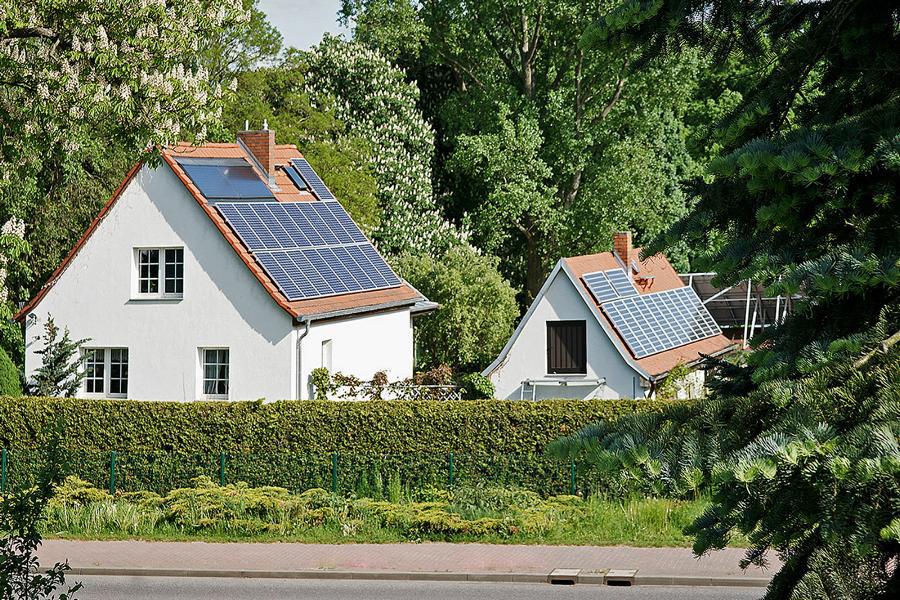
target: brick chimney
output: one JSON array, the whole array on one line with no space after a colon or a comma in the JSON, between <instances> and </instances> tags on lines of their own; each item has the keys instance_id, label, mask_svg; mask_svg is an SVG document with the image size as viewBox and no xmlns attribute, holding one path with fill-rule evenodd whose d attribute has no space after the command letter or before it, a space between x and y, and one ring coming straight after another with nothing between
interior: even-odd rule
<instances>
[{"instance_id":1,"label":"brick chimney","mask_svg":"<svg viewBox=\"0 0 900 600\"><path fill-rule=\"evenodd\" d=\"M275 169L275 135L273 131L264 126L265 128L261 130L247 130L238 132L237 137L238 141L256 160L259 166L269 177L270 181L274 181Z\"/></svg>"},{"instance_id":2,"label":"brick chimney","mask_svg":"<svg viewBox=\"0 0 900 600\"><path fill-rule=\"evenodd\" d=\"M630 230L623 232L617 232L613 234L613 248L615 252L624 263L627 273L631 274L631 262L636 258L632 246L632 238Z\"/></svg>"}]
</instances>

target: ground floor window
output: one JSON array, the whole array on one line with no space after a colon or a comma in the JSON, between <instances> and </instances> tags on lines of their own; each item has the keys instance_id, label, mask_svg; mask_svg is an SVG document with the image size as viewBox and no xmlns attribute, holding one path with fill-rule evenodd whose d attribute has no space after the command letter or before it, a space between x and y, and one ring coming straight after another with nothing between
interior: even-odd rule
<instances>
[{"instance_id":1,"label":"ground floor window","mask_svg":"<svg viewBox=\"0 0 900 600\"><path fill-rule=\"evenodd\" d=\"M127 397L128 389L128 348L90 348L83 350L84 386L84 391L88 394L100 395L108 397Z\"/></svg>"},{"instance_id":2,"label":"ground floor window","mask_svg":"<svg viewBox=\"0 0 900 600\"><path fill-rule=\"evenodd\" d=\"M221 348L206 348L201 350L203 381L203 397L210 399L227 399L229 391L229 350Z\"/></svg>"}]
</instances>

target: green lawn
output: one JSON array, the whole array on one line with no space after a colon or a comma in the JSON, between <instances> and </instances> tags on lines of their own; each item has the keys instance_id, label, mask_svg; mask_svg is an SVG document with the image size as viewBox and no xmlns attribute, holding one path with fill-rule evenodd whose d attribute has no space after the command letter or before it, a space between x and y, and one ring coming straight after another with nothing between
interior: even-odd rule
<instances>
[{"instance_id":1,"label":"green lawn","mask_svg":"<svg viewBox=\"0 0 900 600\"><path fill-rule=\"evenodd\" d=\"M396 493L394 498L383 500L338 497L319 489L293 494L280 488L248 488L240 485L218 486L204 479L193 488L174 490L164 498L151 494L126 494L113 497L87 484L68 482L47 509L46 538L119 540L134 539L161 541L268 541L318 543L385 543L427 541L473 542L512 544L622 545L654 547L691 546L691 540L682 534L682 529L702 513L708 503L704 500L676 500L660 498L639 498L624 500L562 496L543 498L529 491L503 488L471 488L419 491L411 497ZM744 540L734 540L739 547Z\"/></svg>"}]
</instances>

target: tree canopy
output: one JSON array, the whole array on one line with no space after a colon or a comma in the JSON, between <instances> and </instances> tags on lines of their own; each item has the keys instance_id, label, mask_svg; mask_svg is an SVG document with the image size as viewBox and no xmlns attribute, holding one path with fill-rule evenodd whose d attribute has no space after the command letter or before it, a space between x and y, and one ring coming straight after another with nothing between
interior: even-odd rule
<instances>
[{"instance_id":1,"label":"tree canopy","mask_svg":"<svg viewBox=\"0 0 900 600\"><path fill-rule=\"evenodd\" d=\"M449 214L465 223L472 232L474 244L501 257L503 271L531 296L538 290L550 266L561 256L609 250L613 230L632 229L639 243L660 232L685 212L687 201L678 184L699 169L687 147L684 117L697 84L702 57L691 51L641 62L643 44L633 37L602 47L586 49L580 41L594 26L598 10L607 4L594 1L467 2L462 0L428 0L414 4L406 0L344 0L344 16L357 20L359 38L412 65L405 65L427 93L423 103L432 111L440 139L436 181Z\"/></svg>"},{"instance_id":2,"label":"tree canopy","mask_svg":"<svg viewBox=\"0 0 900 600\"><path fill-rule=\"evenodd\" d=\"M768 65L722 127L722 146L705 179L694 181L699 200L691 212L645 250L648 255L677 241L712 248L710 258L722 284L750 277L767 283L775 293L800 295L794 316L756 338L743 363L718 365L719 375L708 398L698 403L676 405L661 414L590 428L560 445L561 452L585 450L599 462L621 473L642 473L648 486L683 494L705 483L711 485L714 505L688 530L696 537L695 552L702 553L721 547L738 531L750 539L747 562L764 563L766 551L775 550L785 563L769 587L767 598L885 598L900 586L900 507L900 378L897 343L900 337L900 207L896 196L900 179L900 105L900 47L897 6L892 2L827 0L807 2L719 1L622 3L598 20L585 39L599 48L622 36L643 38L651 55L679 52L685 43L700 44L723 57L734 51L765 55Z\"/></svg>"}]
</instances>

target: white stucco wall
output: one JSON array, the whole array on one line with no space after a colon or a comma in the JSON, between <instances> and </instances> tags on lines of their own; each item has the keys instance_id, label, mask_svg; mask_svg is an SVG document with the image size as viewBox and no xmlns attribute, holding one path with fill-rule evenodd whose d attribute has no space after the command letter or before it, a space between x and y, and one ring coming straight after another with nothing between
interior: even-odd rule
<instances>
[{"instance_id":1,"label":"white stucco wall","mask_svg":"<svg viewBox=\"0 0 900 600\"><path fill-rule=\"evenodd\" d=\"M400 310L344 319L312 322L308 334L303 337L300 343L301 351L301 391L304 400L315 396L310 380L312 369L329 366L323 362L323 342L331 340L331 372L352 375L364 380L370 380L377 371L386 371L389 381L410 378L413 373L413 328L409 308ZM301 326L300 335L305 330Z\"/></svg>"},{"instance_id":2,"label":"white stucco wall","mask_svg":"<svg viewBox=\"0 0 900 600\"><path fill-rule=\"evenodd\" d=\"M504 360L489 376L495 387L496 397L502 399L519 399L523 381L529 379L549 379L567 381L567 386L538 385L535 391L535 399L556 398L627 398L644 395L645 391L641 389L639 375L624 361L567 275L561 269L556 272L543 297L539 298L533 311L527 319ZM552 375L547 373L547 356L546 321L581 320L586 321L587 375ZM607 382L598 387L594 384L579 384L579 380L603 379ZM530 399L532 395L532 386L525 386L525 398Z\"/></svg>"},{"instance_id":3,"label":"white stucco wall","mask_svg":"<svg viewBox=\"0 0 900 600\"><path fill-rule=\"evenodd\" d=\"M230 400L296 398L296 332L290 316L273 301L165 163L155 170L143 167L56 283L33 311L36 320L26 319L26 374L29 378L40 362L34 338L42 333L45 320L50 313L58 325L68 327L74 338L90 338L87 347L127 347L129 351L129 399L192 400L198 397L201 385L198 347L227 347L230 351ZM142 246L184 246L184 292L182 300L142 300L132 297L134 248Z\"/></svg>"}]
</instances>

